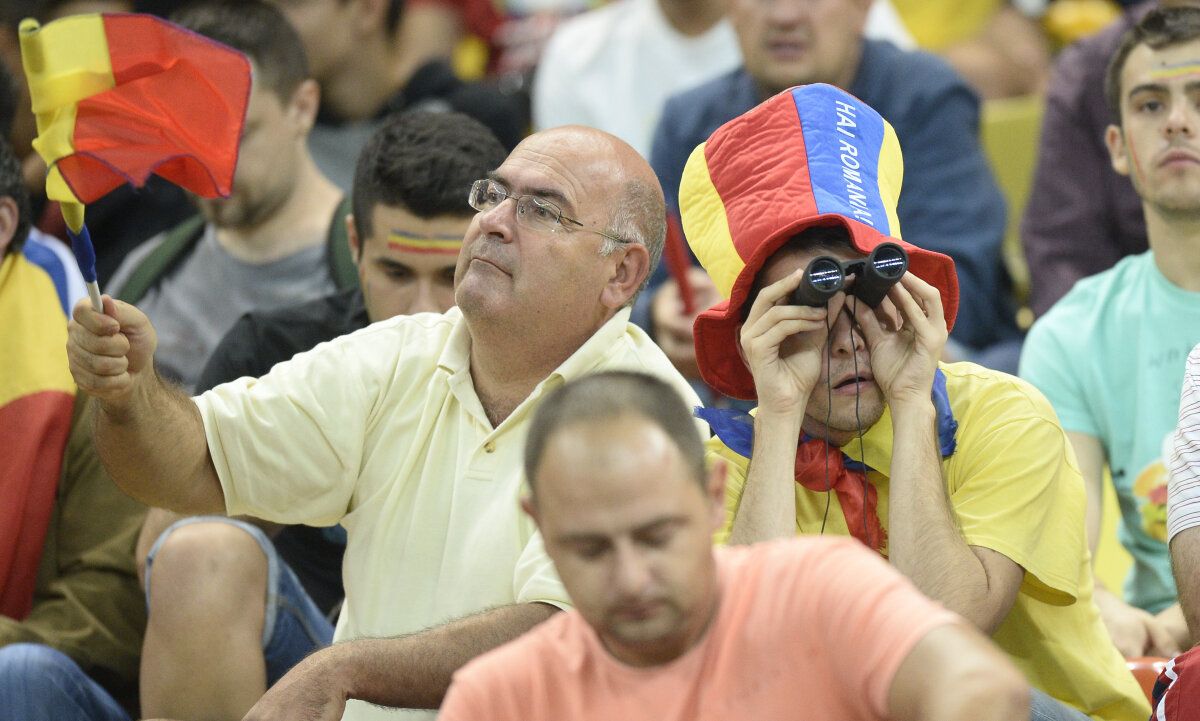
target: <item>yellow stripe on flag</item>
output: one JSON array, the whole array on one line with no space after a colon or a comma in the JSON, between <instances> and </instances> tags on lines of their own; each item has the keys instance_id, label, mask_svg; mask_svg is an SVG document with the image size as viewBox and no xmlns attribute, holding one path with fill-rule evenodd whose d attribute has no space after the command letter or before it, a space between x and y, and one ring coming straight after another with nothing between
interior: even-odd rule
<instances>
[{"instance_id":1,"label":"yellow stripe on flag","mask_svg":"<svg viewBox=\"0 0 1200 721\"><path fill-rule=\"evenodd\" d=\"M42 28L31 18L20 23L21 49L38 129L38 138L33 141L33 146L50 168L47 180L47 196L64 204L64 215L74 229L79 230L70 216L77 212L66 204L78 205L78 201L54 166L58 160L74 152L73 136L78 102L93 95L112 89L115 84L103 19L98 13L66 17ZM82 224L82 206L77 211Z\"/></svg>"},{"instance_id":2,"label":"yellow stripe on flag","mask_svg":"<svg viewBox=\"0 0 1200 721\"><path fill-rule=\"evenodd\" d=\"M891 237L902 239L901 229L896 210L900 195L903 177L903 157L898 139L891 124L884 121L884 135L879 156L878 176L879 190L883 206L886 210Z\"/></svg>"},{"instance_id":3,"label":"yellow stripe on flag","mask_svg":"<svg viewBox=\"0 0 1200 721\"><path fill-rule=\"evenodd\" d=\"M0 263L0 287L6 290L0 294L0 317L5 318L6 343L0 346L0 394L0 408L14 400L33 393L50 390L74 394L76 386L69 371L65 349L67 334L67 320L63 313L53 282L44 270L27 260L23 253L8 253Z\"/></svg>"},{"instance_id":4,"label":"yellow stripe on flag","mask_svg":"<svg viewBox=\"0 0 1200 721\"><path fill-rule=\"evenodd\" d=\"M695 255L700 258L712 258L711 264L706 266L706 270L724 299L729 299L733 284L746 265L733 243L724 205L710 177L705 154L706 143L701 143L692 153L685 166L679 191L679 204L684 227L684 233Z\"/></svg>"}]
</instances>

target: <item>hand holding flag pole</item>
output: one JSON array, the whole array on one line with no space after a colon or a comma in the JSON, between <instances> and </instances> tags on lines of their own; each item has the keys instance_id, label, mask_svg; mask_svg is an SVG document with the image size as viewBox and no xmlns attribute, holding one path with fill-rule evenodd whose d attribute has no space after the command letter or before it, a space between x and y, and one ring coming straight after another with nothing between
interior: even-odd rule
<instances>
[{"instance_id":1,"label":"hand holding flag pole","mask_svg":"<svg viewBox=\"0 0 1200 721\"><path fill-rule=\"evenodd\" d=\"M74 252L95 310L103 312L95 268L95 253L84 219L85 206L126 182L141 188L152 172L203 197L229 197L250 90L250 63L241 53L153 16L132 14L87 14L66 17L42 27L33 19L23 20L19 29L22 57L39 132L32 145L47 164L47 197L60 203Z\"/></svg>"}]
</instances>

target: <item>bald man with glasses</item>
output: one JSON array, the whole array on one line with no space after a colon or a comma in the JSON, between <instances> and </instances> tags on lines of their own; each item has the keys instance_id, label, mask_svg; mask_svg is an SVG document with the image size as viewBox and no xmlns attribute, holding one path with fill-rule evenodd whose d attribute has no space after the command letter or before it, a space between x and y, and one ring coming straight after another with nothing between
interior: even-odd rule
<instances>
[{"instance_id":1,"label":"bald man with glasses","mask_svg":"<svg viewBox=\"0 0 1200 721\"><path fill-rule=\"evenodd\" d=\"M454 671L473 657L519 635L569 603L534 527L520 512L522 446L529 418L545 394L569 380L605 369L637 369L662 378L694 405L698 398L650 339L628 321L629 306L660 255L665 235L664 199L652 170L628 144L600 131L570 126L534 134L519 145L498 169L468 191L475 210L455 269L456 307L445 313L395 317L297 356L261 379L240 379L192 399L159 378L154 369L155 331L137 308L105 297L103 314L82 303L76 307L67 350L78 386L101 401L95 441L108 471L125 491L150 504L190 513L247 514L283 523L344 524L348 540L343 572L347 596L332 646L306 658L268 692L246 718L382 719L388 712L373 705L434 710L439 705Z\"/></svg>"}]
</instances>

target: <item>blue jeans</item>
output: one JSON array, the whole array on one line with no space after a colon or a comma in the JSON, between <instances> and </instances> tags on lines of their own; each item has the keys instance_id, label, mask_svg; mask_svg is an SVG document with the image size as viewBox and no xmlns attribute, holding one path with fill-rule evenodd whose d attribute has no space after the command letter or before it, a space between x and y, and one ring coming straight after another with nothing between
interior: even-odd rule
<instances>
[{"instance_id":1,"label":"blue jeans","mask_svg":"<svg viewBox=\"0 0 1200 721\"><path fill-rule=\"evenodd\" d=\"M1066 705L1035 688L1031 688L1031 721L1090 721L1090 717L1077 710Z\"/></svg>"},{"instance_id":2,"label":"blue jeans","mask_svg":"<svg viewBox=\"0 0 1200 721\"><path fill-rule=\"evenodd\" d=\"M44 645L28 643L17 643L0 648L0 721L130 721L127 712L98 684L86 675L74 661L62 652Z\"/></svg>"},{"instance_id":3,"label":"blue jeans","mask_svg":"<svg viewBox=\"0 0 1200 721\"><path fill-rule=\"evenodd\" d=\"M147 558L145 580L147 604L149 606L153 561L165 539L178 527L197 522L220 522L232 525L246 532L257 542L268 560L267 594L262 644L267 673L267 684L269 688L308 654L331 643L334 629L331 623L308 596L292 570L278 555L271 541L260 528L251 524L224 517L195 517L181 520L165 530L156 541Z\"/></svg>"}]
</instances>

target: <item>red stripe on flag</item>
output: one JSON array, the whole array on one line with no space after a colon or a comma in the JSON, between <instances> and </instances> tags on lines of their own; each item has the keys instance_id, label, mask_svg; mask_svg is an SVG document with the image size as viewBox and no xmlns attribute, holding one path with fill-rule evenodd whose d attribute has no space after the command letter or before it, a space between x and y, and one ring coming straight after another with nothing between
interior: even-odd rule
<instances>
[{"instance_id":1,"label":"red stripe on flag","mask_svg":"<svg viewBox=\"0 0 1200 721\"><path fill-rule=\"evenodd\" d=\"M126 181L141 186L152 172L204 197L226 196L230 192L250 89L250 63L237 51L154 17L135 15L104 15L104 22L116 87L83 100L78 105L74 135L75 153L57 164L70 187L84 203L92 202Z\"/></svg>"},{"instance_id":2,"label":"red stripe on flag","mask_svg":"<svg viewBox=\"0 0 1200 721\"><path fill-rule=\"evenodd\" d=\"M30 611L43 546L56 492L73 409L74 395L60 391L42 391L18 398L0 408L0 438L4 439L5 452L0 454L0 506L0 614L21 621Z\"/></svg>"}]
</instances>

